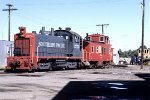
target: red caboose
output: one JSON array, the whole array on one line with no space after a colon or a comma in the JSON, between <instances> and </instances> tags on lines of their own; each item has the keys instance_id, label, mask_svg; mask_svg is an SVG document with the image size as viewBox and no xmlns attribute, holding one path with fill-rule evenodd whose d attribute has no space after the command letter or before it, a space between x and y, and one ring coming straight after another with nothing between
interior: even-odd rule
<instances>
[{"instance_id":1,"label":"red caboose","mask_svg":"<svg viewBox=\"0 0 150 100\"><path fill-rule=\"evenodd\" d=\"M110 41L108 36L104 36L103 34L96 34L88 35L87 33L87 35L83 41L83 63L88 66L92 67L96 67L105 65L110 64L113 62L113 48L111 46Z\"/></svg>"}]
</instances>

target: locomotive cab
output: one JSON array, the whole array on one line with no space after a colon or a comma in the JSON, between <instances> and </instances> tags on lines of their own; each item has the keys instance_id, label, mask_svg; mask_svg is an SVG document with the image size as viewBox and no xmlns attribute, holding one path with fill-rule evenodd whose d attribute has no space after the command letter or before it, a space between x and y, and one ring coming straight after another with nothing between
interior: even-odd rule
<instances>
[{"instance_id":1,"label":"locomotive cab","mask_svg":"<svg viewBox=\"0 0 150 100\"><path fill-rule=\"evenodd\" d=\"M66 40L65 45L65 52L66 50L65 55L65 56L70 57L81 57L81 45L83 44L80 43L82 40L81 36L78 34L70 30L72 29L67 27L65 30L61 30L60 28L60 30L56 30L54 33L55 36L62 37Z\"/></svg>"}]
</instances>

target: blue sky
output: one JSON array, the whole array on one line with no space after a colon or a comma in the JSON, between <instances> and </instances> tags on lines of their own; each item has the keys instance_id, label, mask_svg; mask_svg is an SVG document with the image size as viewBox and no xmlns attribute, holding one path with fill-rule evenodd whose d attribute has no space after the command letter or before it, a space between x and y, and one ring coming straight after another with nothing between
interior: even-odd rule
<instances>
[{"instance_id":1,"label":"blue sky","mask_svg":"<svg viewBox=\"0 0 150 100\"><path fill-rule=\"evenodd\" d=\"M17 8L18 10L11 13L11 40L13 40L13 34L17 33L19 31L18 28L20 26L26 26L28 32L36 31L40 30L42 26L45 26L48 31L52 26L54 29L58 29L58 27L62 27L63 28L67 27L71 27L73 32L74 31L78 33L83 37L85 37L87 32L88 33L90 34L95 33L101 33L101 27L95 26L98 24L109 24L109 26L104 28L104 34L109 36L113 47L114 47L116 52L119 48L123 50L129 50L129 49L133 50L138 48L141 44L141 33L142 13L141 4L142 0L0 0L0 40L4 39L5 40L7 39L8 29L8 14L9 13L2 11L2 9L7 8L5 4L10 3L14 5L14 8ZM150 39L149 41L150 33L149 35L150 30L149 25L150 27L150 0L145 0L146 2L145 21L145 38L144 42L147 47L150 47Z\"/></svg>"}]
</instances>

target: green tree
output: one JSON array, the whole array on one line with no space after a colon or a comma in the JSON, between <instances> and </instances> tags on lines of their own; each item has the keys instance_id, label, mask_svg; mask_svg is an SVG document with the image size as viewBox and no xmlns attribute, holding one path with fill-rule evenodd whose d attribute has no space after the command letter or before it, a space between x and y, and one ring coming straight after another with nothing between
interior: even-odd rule
<instances>
[{"instance_id":1,"label":"green tree","mask_svg":"<svg viewBox=\"0 0 150 100\"><path fill-rule=\"evenodd\" d=\"M119 48L118 53L120 57L125 57L138 56L138 50L129 50L123 51L120 49Z\"/></svg>"}]
</instances>

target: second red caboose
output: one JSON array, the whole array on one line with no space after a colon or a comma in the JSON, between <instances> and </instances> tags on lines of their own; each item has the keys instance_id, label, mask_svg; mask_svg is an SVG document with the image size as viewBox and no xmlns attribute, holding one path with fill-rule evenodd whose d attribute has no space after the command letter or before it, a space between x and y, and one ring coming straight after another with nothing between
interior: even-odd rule
<instances>
[{"instance_id":1,"label":"second red caboose","mask_svg":"<svg viewBox=\"0 0 150 100\"><path fill-rule=\"evenodd\" d=\"M93 67L97 67L107 65L112 63L113 61L113 48L111 46L110 42L109 37L102 34L96 34L88 35L88 32L87 35L83 41L83 63L88 66Z\"/></svg>"}]
</instances>

